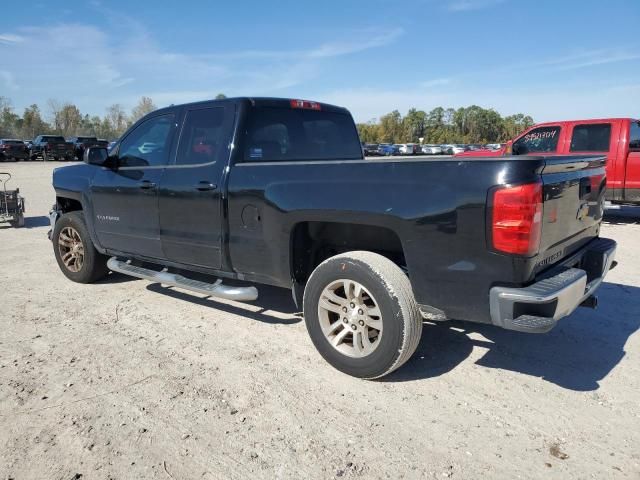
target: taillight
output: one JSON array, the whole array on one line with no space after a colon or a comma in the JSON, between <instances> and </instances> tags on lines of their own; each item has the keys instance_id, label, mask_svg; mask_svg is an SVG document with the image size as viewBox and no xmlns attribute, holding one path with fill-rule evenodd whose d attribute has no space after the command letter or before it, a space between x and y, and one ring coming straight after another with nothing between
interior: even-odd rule
<instances>
[{"instance_id":1,"label":"taillight","mask_svg":"<svg viewBox=\"0 0 640 480\"><path fill-rule=\"evenodd\" d=\"M293 99L289 101L292 108L308 109L320 111L321 110L321 106L319 103L306 100L297 100Z\"/></svg>"},{"instance_id":2,"label":"taillight","mask_svg":"<svg viewBox=\"0 0 640 480\"><path fill-rule=\"evenodd\" d=\"M542 183L534 183L517 186L500 188L494 191L491 224L493 249L505 253L530 256L538 252L540 243L542 220Z\"/></svg>"}]
</instances>

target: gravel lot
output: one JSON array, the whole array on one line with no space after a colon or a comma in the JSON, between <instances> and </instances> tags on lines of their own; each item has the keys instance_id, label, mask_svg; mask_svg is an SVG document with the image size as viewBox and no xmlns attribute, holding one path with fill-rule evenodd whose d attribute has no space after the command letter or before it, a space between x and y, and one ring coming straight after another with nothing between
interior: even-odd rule
<instances>
[{"instance_id":1,"label":"gravel lot","mask_svg":"<svg viewBox=\"0 0 640 480\"><path fill-rule=\"evenodd\" d=\"M287 291L264 287L256 304L221 302L117 274L96 285L74 285L59 272L47 237L49 208L54 200L50 171L63 164L0 163L0 171L10 171L27 200L26 229L0 225L0 478L175 478L479 478L640 478L640 214L628 208L608 218L601 233L619 241L618 265L600 290L600 307L596 311L581 309L547 335L527 335L458 322L426 326L418 351L407 365L380 382L357 381L334 370L317 355Z\"/></svg>"}]
</instances>

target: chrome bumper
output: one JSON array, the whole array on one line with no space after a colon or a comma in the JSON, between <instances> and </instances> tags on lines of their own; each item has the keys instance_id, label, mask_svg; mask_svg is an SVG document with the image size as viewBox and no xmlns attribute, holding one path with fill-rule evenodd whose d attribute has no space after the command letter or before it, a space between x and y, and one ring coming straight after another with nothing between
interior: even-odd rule
<instances>
[{"instance_id":1,"label":"chrome bumper","mask_svg":"<svg viewBox=\"0 0 640 480\"><path fill-rule=\"evenodd\" d=\"M614 263L616 250L616 242L609 239L597 239L586 247L580 260L579 265L573 268L567 268L556 274L523 288L493 287L490 291L490 308L492 323L506 329L534 333L543 333L552 329L560 319L569 315L579 306L593 295Z\"/></svg>"}]
</instances>

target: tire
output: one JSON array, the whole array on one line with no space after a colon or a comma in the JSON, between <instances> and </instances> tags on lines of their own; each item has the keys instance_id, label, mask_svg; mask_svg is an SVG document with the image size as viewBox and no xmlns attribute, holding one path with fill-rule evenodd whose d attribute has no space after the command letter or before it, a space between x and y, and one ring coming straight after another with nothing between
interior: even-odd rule
<instances>
[{"instance_id":1,"label":"tire","mask_svg":"<svg viewBox=\"0 0 640 480\"><path fill-rule=\"evenodd\" d=\"M12 227L16 228L20 228L24 227L25 223L25 221L24 214L21 213L16 219L9 222Z\"/></svg>"},{"instance_id":2,"label":"tire","mask_svg":"<svg viewBox=\"0 0 640 480\"><path fill-rule=\"evenodd\" d=\"M307 283L304 294L304 318L308 332L314 345L322 357L335 368L351 376L366 379L376 379L391 373L405 363L416 350L422 333L422 317L416 303L408 277L398 266L383 256L371 252L354 251L332 257L320 264L312 273ZM341 303L337 300L348 299L347 287L340 287L344 280L353 292L353 302ZM358 296L358 283L361 289Z\"/></svg>"},{"instance_id":3,"label":"tire","mask_svg":"<svg viewBox=\"0 0 640 480\"><path fill-rule=\"evenodd\" d=\"M63 274L72 281L79 283L92 283L106 276L109 271L106 265L108 257L99 253L94 247L81 211L75 211L64 214L56 223L53 231L52 240L56 260ZM77 244L78 239L82 246L82 261L71 259L66 254L78 254L78 248L72 252L73 246ZM66 239L71 239L71 242Z\"/></svg>"}]
</instances>

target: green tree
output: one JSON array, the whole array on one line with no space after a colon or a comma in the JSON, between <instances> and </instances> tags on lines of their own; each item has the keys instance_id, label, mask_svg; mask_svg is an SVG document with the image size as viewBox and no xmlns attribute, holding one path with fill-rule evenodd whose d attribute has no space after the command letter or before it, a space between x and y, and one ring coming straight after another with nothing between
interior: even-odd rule
<instances>
[{"instance_id":1,"label":"green tree","mask_svg":"<svg viewBox=\"0 0 640 480\"><path fill-rule=\"evenodd\" d=\"M110 134L107 138L119 137L125 131L129 124L129 120L121 104L114 104L107 108L107 113L103 122L103 129L107 124L109 127L108 129Z\"/></svg>"},{"instance_id":2,"label":"green tree","mask_svg":"<svg viewBox=\"0 0 640 480\"><path fill-rule=\"evenodd\" d=\"M394 110L380 118L380 132L379 141L387 143L397 143L400 141L402 134L402 117L398 110Z\"/></svg>"},{"instance_id":3,"label":"green tree","mask_svg":"<svg viewBox=\"0 0 640 480\"><path fill-rule=\"evenodd\" d=\"M228 97L226 95L222 93L218 93L215 98L216 100L225 99Z\"/></svg>"},{"instance_id":4,"label":"green tree","mask_svg":"<svg viewBox=\"0 0 640 480\"><path fill-rule=\"evenodd\" d=\"M136 122L139 119L151 112L157 109L151 98L144 96L140 98L137 104L132 110L129 120L131 124Z\"/></svg>"},{"instance_id":5,"label":"green tree","mask_svg":"<svg viewBox=\"0 0 640 480\"><path fill-rule=\"evenodd\" d=\"M425 136L427 121L427 115L424 111L411 108L403 119L402 121L403 125L403 141L406 141L414 143L418 142L420 138Z\"/></svg>"},{"instance_id":6,"label":"green tree","mask_svg":"<svg viewBox=\"0 0 640 480\"><path fill-rule=\"evenodd\" d=\"M37 135L48 132L50 130L50 126L43 120L39 106L35 103L24 109L22 127L20 134L21 139L34 139Z\"/></svg>"},{"instance_id":7,"label":"green tree","mask_svg":"<svg viewBox=\"0 0 640 480\"><path fill-rule=\"evenodd\" d=\"M0 96L0 137L16 137L19 133L18 121L22 119L13 111L13 107L10 99Z\"/></svg>"}]
</instances>

